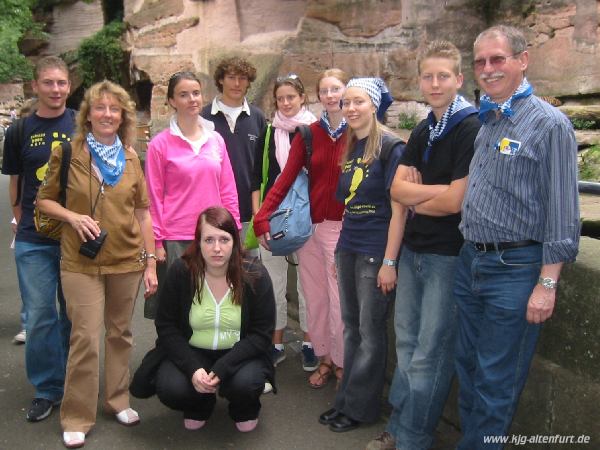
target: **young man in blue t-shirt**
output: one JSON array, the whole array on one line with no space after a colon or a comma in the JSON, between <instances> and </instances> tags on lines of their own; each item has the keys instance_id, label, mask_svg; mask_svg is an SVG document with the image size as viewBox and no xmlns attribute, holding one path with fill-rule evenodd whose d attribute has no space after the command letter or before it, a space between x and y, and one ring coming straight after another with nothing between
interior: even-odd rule
<instances>
[{"instance_id":1,"label":"young man in blue t-shirt","mask_svg":"<svg viewBox=\"0 0 600 450\"><path fill-rule=\"evenodd\" d=\"M73 111L66 108L66 101L70 90L69 71L64 61L56 57L45 57L37 62L32 87L38 99L37 111L23 121L22 134L13 138L18 129L14 124L9 128L5 142L2 173L10 176L9 197L17 224L15 243L15 257L20 291L26 314L26 370L28 378L35 389L34 399L26 417L28 421L37 422L49 416L52 410L62 400L70 329L70 323L66 314L64 297L60 288L60 242L40 236L36 231L33 219L34 203L39 186L45 176L51 149L62 142L69 141L75 127ZM56 306L57 296L60 310Z\"/></svg>"},{"instance_id":2,"label":"young man in blue t-shirt","mask_svg":"<svg viewBox=\"0 0 600 450\"><path fill-rule=\"evenodd\" d=\"M428 46L418 60L418 71L420 91L431 108L430 115L413 130L395 176L391 191L393 199L412 209L406 224L398 267L398 276L395 307L395 321L397 366L390 391L389 400L393 408L386 431L367 446L370 450L405 448L415 450L425 450L431 447L435 430L449 391L454 371L454 344L457 324L455 300L452 293L457 256L463 241L458 228L462 201L466 189L469 166L474 150L474 141L480 126L476 109L457 93L463 82L460 53L454 45L445 41L435 41Z\"/></svg>"}]
</instances>

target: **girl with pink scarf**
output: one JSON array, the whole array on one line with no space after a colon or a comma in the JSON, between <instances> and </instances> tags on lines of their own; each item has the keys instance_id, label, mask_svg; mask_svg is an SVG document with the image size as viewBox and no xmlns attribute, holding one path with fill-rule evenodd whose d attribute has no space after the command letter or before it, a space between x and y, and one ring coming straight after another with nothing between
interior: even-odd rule
<instances>
[{"instance_id":1,"label":"girl with pink scarf","mask_svg":"<svg viewBox=\"0 0 600 450\"><path fill-rule=\"evenodd\" d=\"M265 129L257 143L256 152L252 201L254 214L258 211L261 201L261 184L265 178L266 183L263 189L263 199L285 166L290 152L291 142L296 132L296 127L303 125L308 125L318 120L305 106L306 97L303 84L296 74L290 74L283 77L278 77L274 85L273 94L276 109L270 130ZM286 297L288 264L284 256L273 256L269 250L260 247L260 255L263 263L272 279L276 303L276 324L273 336L272 358L275 366L286 358L283 343L283 333L287 323L287 302ZM304 333L302 349L303 367L304 371L312 371L316 369L319 363L313 350L307 327L305 301L301 285L298 279L298 293L300 326ZM268 168L263 174L263 154L268 135L267 150L269 163Z\"/></svg>"}]
</instances>

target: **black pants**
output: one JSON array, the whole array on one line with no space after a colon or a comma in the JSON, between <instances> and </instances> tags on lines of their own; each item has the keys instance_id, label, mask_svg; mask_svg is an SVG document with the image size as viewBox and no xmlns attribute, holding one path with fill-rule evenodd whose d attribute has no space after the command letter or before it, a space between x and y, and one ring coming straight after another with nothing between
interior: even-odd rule
<instances>
[{"instance_id":1,"label":"black pants","mask_svg":"<svg viewBox=\"0 0 600 450\"><path fill-rule=\"evenodd\" d=\"M176 367L169 359L165 359L159 367L156 380L156 387L157 395L161 402L170 408L184 413L184 418L199 420L207 420L213 411L216 401L216 395L197 392L193 386L191 379ZM259 398L262 393L268 369L265 362L260 359L250 359L241 366L238 371L226 380L221 380L218 391L220 396L225 397L229 402L229 415L234 421L239 422L257 419L261 406ZM214 363L227 352L196 349L196 355L201 367L209 373Z\"/></svg>"}]
</instances>

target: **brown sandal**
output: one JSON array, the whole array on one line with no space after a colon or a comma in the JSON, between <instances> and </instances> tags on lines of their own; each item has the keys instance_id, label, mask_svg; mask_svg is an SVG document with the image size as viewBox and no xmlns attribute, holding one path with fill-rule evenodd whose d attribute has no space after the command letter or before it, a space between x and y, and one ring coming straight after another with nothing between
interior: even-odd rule
<instances>
[{"instance_id":1,"label":"brown sandal","mask_svg":"<svg viewBox=\"0 0 600 450\"><path fill-rule=\"evenodd\" d=\"M322 388L327 385L332 374L333 370L332 364L323 362L321 362L318 367L316 371L312 373L308 381L311 388L318 389ZM311 382L311 377L316 374L317 376L317 380L318 384ZM325 369L324 371L322 370L323 366Z\"/></svg>"}]
</instances>

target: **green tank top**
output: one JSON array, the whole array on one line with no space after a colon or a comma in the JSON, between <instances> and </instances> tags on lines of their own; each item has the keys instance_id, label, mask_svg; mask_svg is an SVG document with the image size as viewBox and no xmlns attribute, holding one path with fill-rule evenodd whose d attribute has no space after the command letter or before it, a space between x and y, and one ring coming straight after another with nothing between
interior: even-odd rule
<instances>
[{"instance_id":1,"label":"green tank top","mask_svg":"<svg viewBox=\"0 0 600 450\"><path fill-rule=\"evenodd\" d=\"M205 280L201 294L201 301L198 303L198 294L195 295L189 314L189 322L193 332L189 341L190 345L199 348L214 350L230 349L234 344L240 340L241 318L241 305L234 305L232 302L232 290L228 290L220 303L218 303Z\"/></svg>"}]
</instances>

